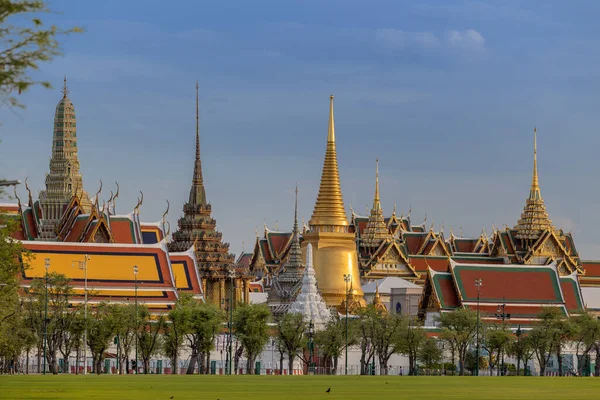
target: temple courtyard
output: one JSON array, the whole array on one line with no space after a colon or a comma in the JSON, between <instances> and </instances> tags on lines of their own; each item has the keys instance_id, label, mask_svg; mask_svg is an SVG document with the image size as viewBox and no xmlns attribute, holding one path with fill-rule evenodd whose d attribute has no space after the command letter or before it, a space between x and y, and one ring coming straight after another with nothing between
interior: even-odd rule
<instances>
[{"instance_id":1,"label":"temple courtyard","mask_svg":"<svg viewBox=\"0 0 600 400\"><path fill-rule=\"evenodd\" d=\"M206 376L176 376L158 375L136 376L65 376L0 376L0 399L125 399L129 400L142 399L205 399L218 400L241 399L438 399L558 399L595 398L600 388L600 379L593 378L513 377L428 377L372 376ZM330 393L325 392L330 387Z\"/></svg>"}]
</instances>

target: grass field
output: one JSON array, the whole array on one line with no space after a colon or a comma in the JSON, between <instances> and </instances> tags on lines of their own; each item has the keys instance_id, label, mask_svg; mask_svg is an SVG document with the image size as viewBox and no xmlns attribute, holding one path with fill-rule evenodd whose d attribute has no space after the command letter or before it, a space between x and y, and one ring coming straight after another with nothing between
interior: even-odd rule
<instances>
[{"instance_id":1,"label":"grass field","mask_svg":"<svg viewBox=\"0 0 600 400\"><path fill-rule=\"evenodd\" d=\"M351 376L347 377L315 376L169 376L162 375L131 376L0 376L0 399L128 399L163 399L167 400L196 399L208 400L253 399L413 399L547 399L576 399L597 398L600 391L600 378L470 377L420 377L380 376L368 377ZM327 388L331 388L331 393L325 393Z\"/></svg>"}]
</instances>

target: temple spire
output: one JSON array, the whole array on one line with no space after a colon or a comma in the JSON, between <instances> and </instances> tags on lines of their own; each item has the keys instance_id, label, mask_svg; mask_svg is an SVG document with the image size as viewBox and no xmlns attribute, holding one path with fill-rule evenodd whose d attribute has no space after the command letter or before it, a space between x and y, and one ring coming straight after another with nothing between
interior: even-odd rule
<instances>
[{"instance_id":1,"label":"temple spire","mask_svg":"<svg viewBox=\"0 0 600 400\"><path fill-rule=\"evenodd\" d=\"M69 90L67 86L67 81L66 74L64 75L64 79L63 90L62 88L61 92L63 95L63 99L66 99L69 92Z\"/></svg>"},{"instance_id":2,"label":"temple spire","mask_svg":"<svg viewBox=\"0 0 600 400\"><path fill-rule=\"evenodd\" d=\"M296 272L297 276L301 275L300 268L303 266L301 249L300 244L300 234L298 224L298 218L297 214L298 206L298 188L296 184L295 196L294 223L292 237L292 241L290 246L289 255L287 260L285 266L286 271L292 272Z\"/></svg>"},{"instance_id":3,"label":"temple spire","mask_svg":"<svg viewBox=\"0 0 600 400\"><path fill-rule=\"evenodd\" d=\"M309 222L311 228L318 226L329 227L346 227L349 225L344 206L339 176L335 138L333 103L333 94L330 98L330 107L329 122L326 151L318 197L315 206L312 216Z\"/></svg>"},{"instance_id":4,"label":"temple spire","mask_svg":"<svg viewBox=\"0 0 600 400\"><path fill-rule=\"evenodd\" d=\"M536 241L546 229L552 228L552 223L548 215L540 190L537 163L537 129L534 127L534 145L533 172L532 181L529 195L526 202L523 212L515 228L518 231L516 237L529 242Z\"/></svg>"},{"instance_id":5,"label":"temple spire","mask_svg":"<svg viewBox=\"0 0 600 400\"><path fill-rule=\"evenodd\" d=\"M379 191L378 159L376 159L376 173L375 192L372 209L363 235L364 237L363 246L378 246L381 242L381 241L389 236L389 232L386 225L381 205Z\"/></svg>"},{"instance_id":6,"label":"temple spire","mask_svg":"<svg viewBox=\"0 0 600 400\"><path fill-rule=\"evenodd\" d=\"M201 164L200 151L199 124L199 85L196 81L196 148L194 170L192 182L192 186L190 191L189 202L191 204L206 204L206 198L205 189L203 183L202 168Z\"/></svg>"}]
</instances>

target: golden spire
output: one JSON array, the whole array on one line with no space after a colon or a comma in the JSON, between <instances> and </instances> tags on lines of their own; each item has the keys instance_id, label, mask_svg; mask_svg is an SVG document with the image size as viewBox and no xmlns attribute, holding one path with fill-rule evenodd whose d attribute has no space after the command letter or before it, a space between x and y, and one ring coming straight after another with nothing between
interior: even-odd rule
<instances>
[{"instance_id":1,"label":"golden spire","mask_svg":"<svg viewBox=\"0 0 600 400\"><path fill-rule=\"evenodd\" d=\"M383 240L389 236L389 232L386 225L380 201L379 190L378 167L378 159L376 159L376 173L375 192L372 209L363 235L364 237L363 245L368 246L378 246L381 242Z\"/></svg>"},{"instance_id":2,"label":"golden spire","mask_svg":"<svg viewBox=\"0 0 600 400\"><path fill-rule=\"evenodd\" d=\"M534 128L534 158L532 182L530 190L529 196L526 200L526 204L519 220L515 228L517 232L516 238L531 241L536 241L544 230L553 227L545 207L540 188L537 164L537 129Z\"/></svg>"},{"instance_id":3,"label":"golden spire","mask_svg":"<svg viewBox=\"0 0 600 400\"><path fill-rule=\"evenodd\" d=\"M343 201L340 183L336 150L335 139L333 104L334 95L330 96L330 107L329 124L325 157L320 186L318 196L312 216L309 222L311 228L316 226L345 227L349 225L346 214Z\"/></svg>"}]
</instances>

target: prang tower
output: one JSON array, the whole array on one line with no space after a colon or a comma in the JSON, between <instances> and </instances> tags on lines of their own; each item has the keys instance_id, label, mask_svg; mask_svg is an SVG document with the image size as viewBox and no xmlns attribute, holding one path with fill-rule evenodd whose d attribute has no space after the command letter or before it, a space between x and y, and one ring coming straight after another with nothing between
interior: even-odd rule
<instances>
[{"instance_id":1,"label":"prang tower","mask_svg":"<svg viewBox=\"0 0 600 400\"><path fill-rule=\"evenodd\" d=\"M75 194L80 198L82 207L89 213L91 208L91 202L88 195L83 189L82 176L80 172L80 163L78 157L76 120L74 106L68 96L69 91L67 87L65 76L62 92L63 96L56 107L53 130L52 154L49 165L49 172L46 176L45 183L46 189L40 192L39 196L42 213L39 228L39 240L55 240L57 236L56 229L65 209Z\"/></svg>"},{"instance_id":2,"label":"prang tower","mask_svg":"<svg viewBox=\"0 0 600 400\"><path fill-rule=\"evenodd\" d=\"M329 306L339 307L346 298L346 286L350 293L350 303L358 305L364 305L363 293L361 288L357 253L354 233L349 232L349 224L346 214L341 191L336 150L333 101L334 97L330 95L330 105L329 124L325 157L319 191L313 213L309 223L309 231L303 234L303 249L311 243L313 251L313 262L319 289L324 299ZM343 275L351 274L351 282L346 282Z\"/></svg>"}]
</instances>

